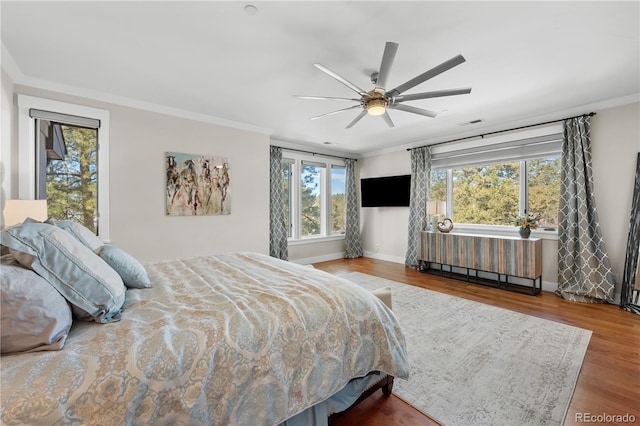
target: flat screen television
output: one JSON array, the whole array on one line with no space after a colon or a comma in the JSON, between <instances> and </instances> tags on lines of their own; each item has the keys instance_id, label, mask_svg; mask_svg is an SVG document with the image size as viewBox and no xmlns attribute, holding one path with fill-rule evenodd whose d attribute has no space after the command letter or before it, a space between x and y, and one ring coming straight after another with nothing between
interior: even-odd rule
<instances>
[{"instance_id":1,"label":"flat screen television","mask_svg":"<svg viewBox=\"0 0 640 426\"><path fill-rule=\"evenodd\" d=\"M393 176L370 178L361 179L361 207L408 207L410 200L411 175L401 175L399 176Z\"/></svg>"}]
</instances>

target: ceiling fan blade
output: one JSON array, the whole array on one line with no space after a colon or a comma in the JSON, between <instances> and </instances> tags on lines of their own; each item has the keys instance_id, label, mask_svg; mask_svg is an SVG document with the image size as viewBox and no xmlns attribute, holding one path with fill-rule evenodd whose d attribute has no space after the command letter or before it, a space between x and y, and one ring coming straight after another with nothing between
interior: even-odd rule
<instances>
[{"instance_id":1,"label":"ceiling fan blade","mask_svg":"<svg viewBox=\"0 0 640 426\"><path fill-rule=\"evenodd\" d=\"M471 93L472 88L462 88L460 89L454 89L435 91L419 93L407 95L402 95L394 97L393 100L395 102L401 102L415 100L430 98L451 96L458 95L467 94Z\"/></svg>"},{"instance_id":2,"label":"ceiling fan blade","mask_svg":"<svg viewBox=\"0 0 640 426\"><path fill-rule=\"evenodd\" d=\"M323 117L331 115L361 107L360 105L355 105L350 107L334 111L317 116L311 118L311 120L315 120Z\"/></svg>"},{"instance_id":3,"label":"ceiling fan blade","mask_svg":"<svg viewBox=\"0 0 640 426\"><path fill-rule=\"evenodd\" d=\"M360 99L351 98L333 97L313 96L297 95L293 95L294 97L302 99L319 100L330 100L345 101L349 101L360 102Z\"/></svg>"},{"instance_id":4,"label":"ceiling fan blade","mask_svg":"<svg viewBox=\"0 0 640 426\"><path fill-rule=\"evenodd\" d=\"M343 84L349 88L353 90L362 96L366 95L365 91L354 84L345 79L336 73L332 71L317 62L314 66L318 69L322 71Z\"/></svg>"},{"instance_id":5,"label":"ceiling fan blade","mask_svg":"<svg viewBox=\"0 0 640 426\"><path fill-rule=\"evenodd\" d=\"M376 83L376 88L384 90L385 89L387 80L397 51L398 43L388 42L385 44L385 48L379 70Z\"/></svg>"},{"instance_id":6,"label":"ceiling fan blade","mask_svg":"<svg viewBox=\"0 0 640 426\"><path fill-rule=\"evenodd\" d=\"M401 104L395 104L390 106L390 108L398 109L399 110L412 113L434 118L437 116L437 113L423 109L407 105Z\"/></svg>"},{"instance_id":7,"label":"ceiling fan blade","mask_svg":"<svg viewBox=\"0 0 640 426\"><path fill-rule=\"evenodd\" d=\"M357 122L367 114L366 110L362 110L359 115L346 126L345 129L349 129L354 126Z\"/></svg>"},{"instance_id":8,"label":"ceiling fan blade","mask_svg":"<svg viewBox=\"0 0 640 426\"><path fill-rule=\"evenodd\" d=\"M392 128L395 127L395 126L389 115L387 111L385 111L385 112L382 116L386 123L387 123L388 127Z\"/></svg>"},{"instance_id":9,"label":"ceiling fan blade","mask_svg":"<svg viewBox=\"0 0 640 426\"><path fill-rule=\"evenodd\" d=\"M410 80L388 92L391 96L395 96L399 95L407 90L416 86L466 61L462 55L457 55L456 57L452 58L437 66Z\"/></svg>"}]
</instances>

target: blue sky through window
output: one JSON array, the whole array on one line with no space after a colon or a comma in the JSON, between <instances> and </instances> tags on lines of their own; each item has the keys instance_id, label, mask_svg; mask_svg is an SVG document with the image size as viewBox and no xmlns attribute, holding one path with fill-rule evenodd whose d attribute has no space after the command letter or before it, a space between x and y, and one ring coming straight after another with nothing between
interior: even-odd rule
<instances>
[{"instance_id":1,"label":"blue sky through window","mask_svg":"<svg viewBox=\"0 0 640 426\"><path fill-rule=\"evenodd\" d=\"M331 189L332 195L337 194L345 194L345 168L340 168L332 167L331 170Z\"/></svg>"}]
</instances>

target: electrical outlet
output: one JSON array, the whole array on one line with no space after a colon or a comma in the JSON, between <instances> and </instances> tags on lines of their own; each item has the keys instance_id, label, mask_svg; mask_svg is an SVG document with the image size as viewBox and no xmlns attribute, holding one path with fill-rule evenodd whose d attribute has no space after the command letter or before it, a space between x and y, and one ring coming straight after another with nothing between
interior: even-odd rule
<instances>
[{"instance_id":1,"label":"electrical outlet","mask_svg":"<svg viewBox=\"0 0 640 426\"><path fill-rule=\"evenodd\" d=\"M379 252L380 246L380 244L376 244L375 252Z\"/></svg>"}]
</instances>

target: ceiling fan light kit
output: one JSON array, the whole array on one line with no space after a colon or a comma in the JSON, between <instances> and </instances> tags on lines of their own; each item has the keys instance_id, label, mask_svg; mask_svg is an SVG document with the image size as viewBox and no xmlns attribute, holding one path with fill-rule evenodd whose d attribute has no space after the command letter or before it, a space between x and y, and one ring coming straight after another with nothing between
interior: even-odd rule
<instances>
[{"instance_id":1,"label":"ceiling fan light kit","mask_svg":"<svg viewBox=\"0 0 640 426\"><path fill-rule=\"evenodd\" d=\"M383 115L386 111L387 103L383 95L379 97L372 97L365 101L365 108L368 114L372 116L376 116Z\"/></svg>"},{"instance_id":2,"label":"ceiling fan light kit","mask_svg":"<svg viewBox=\"0 0 640 426\"><path fill-rule=\"evenodd\" d=\"M430 98L451 96L471 93L471 88L452 89L402 95L406 91L452 68L465 62L465 58L460 54L402 84L391 90L387 91L385 87L399 45L392 42L387 42L385 48L379 71L371 75L371 80L375 87L367 92L341 76L320 64L313 64L316 68L338 81L358 94L360 98L349 98L293 95L302 99L350 101L359 103L356 105L313 117L312 120L357 108L363 108L360 113L346 128L350 128L366 115L377 116L382 116L389 127L395 127L388 113L389 108L433 118L437 116L435 112L412 106L402 104L403 102Z\"/></svg>"}]
</instances>

